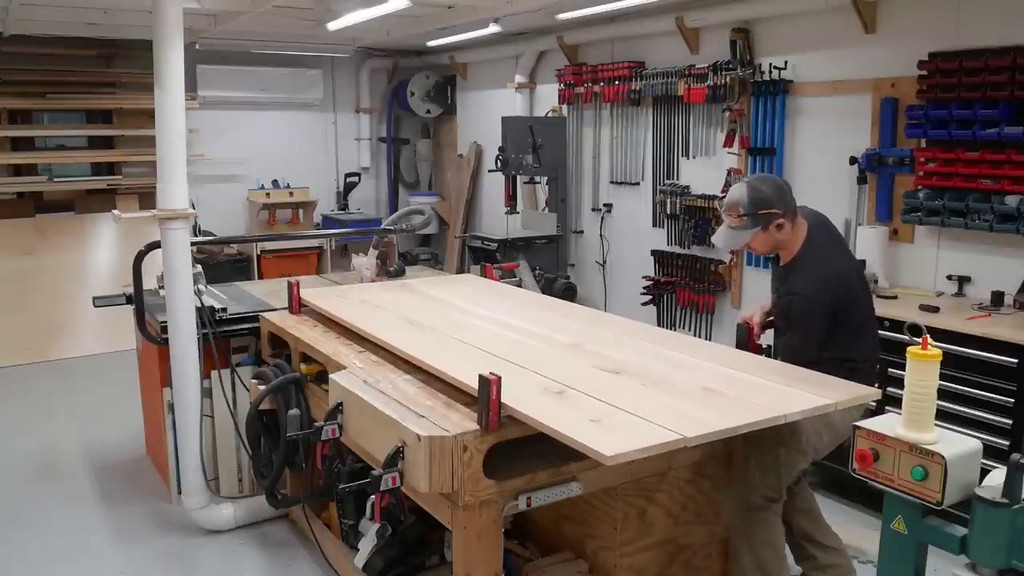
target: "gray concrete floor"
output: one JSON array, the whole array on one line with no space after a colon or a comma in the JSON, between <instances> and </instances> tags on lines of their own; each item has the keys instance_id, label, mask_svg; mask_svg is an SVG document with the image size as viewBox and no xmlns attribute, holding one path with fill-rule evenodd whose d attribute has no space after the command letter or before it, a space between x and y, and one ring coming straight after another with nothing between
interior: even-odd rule
<instances>
[{"instance_id":1,"label":"gray concrete floor","mask_svg":"<svg viewBox=\"0 0 1024 576\"><path fill-rule=\"evenodd\" d=\"M280 519L227 533L213 534L193 526L177 507L170 505L167 491L145 454L134 351L0 369L0 574L13 576L70 573L89 575L282 575L318 575L331 573L314 546L286 520Z\"/></svg>"},{"instance_id":2,"label":"gray concrete floor","mask_svg":"<svg viewBox=\"0 0 1024 576\"><path fill-rule=\"evenodd\" d=\"M0 369L0 574L12 576L67 573L90 575L278 575L282 574L315 575L332 574L314 546L286 520L277 520L219 535L195 528L177 507L170 505L167 492L144 452L135 352L117 353ZM858 576L874 575L879 528L877 516L822 495L819 500L827 517L849 546L857 564ZM932 550L928 574L947 575L964 562Z\"/></svg>"}]
</instances>

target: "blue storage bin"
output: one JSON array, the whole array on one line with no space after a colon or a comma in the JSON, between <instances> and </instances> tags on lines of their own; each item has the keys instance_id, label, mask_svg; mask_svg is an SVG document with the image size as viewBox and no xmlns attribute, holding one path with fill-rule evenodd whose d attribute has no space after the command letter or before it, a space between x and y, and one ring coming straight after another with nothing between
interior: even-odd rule
<instances>
[{"instance_id":1,"label":"blue storage bin","mask_svg":"<svg viewBox=\"0 0 1024 576\"><path fill-rule=\"evenodd\" d=\"M952 139L961 140L971 140L975 139L975 129L976 123L972 122L955 122L951 125L950 134Z\"/></svg>"},{"instance_id":2,"label":"blue storage bin","mask_svg":"<svg viewBox=\"0 0 1024 576\"><path fill-rule=\"evenodd\" d=\"M1002 122L1006 122L1011 119L1013 112L1013 103L1006 101L982 101L974 104L975 117L980 121Z\"/></svg>"},{"instance_id":3,"label":"blue storage bin","mask_svg":"<svg viewBox=\"0 0 1024 576\"><path fill-rule=\"evenodd\" d=\"M905 117L907 121L914 122L920 122L925 120L927 107L923 104L911 104L906 106L905 111Z\"/></svg>"},{"instance_id":4,"label":"blue storage bin","mask_svg":"<svg viewBox=\"0 0 1024 576\"><path fill-rule=\"evenodd\" d=\"M930 102L926 104L926 117L930 120L941 120L948 121L952 119L953 104L949 102Z\"/></svg>"},{"instance_id":5,"label":"blue storage bin","mask_svg":"<svg viewBox=\"0 0 1024 576\"><path fill-rule=\"evenodd\" d=\"M972 121L976 119L975 105L970 102L955 102L953 104L952 115L955 120L961 120Z\"/></svg>"},{"instance_id":6,"label":"blue storage bin","mask_svg":"<svg viewBox=\"0 0 1024 576\"><path fill-rule=\"evenodd\" d=\"M905 123L905 136L910 139L922 139L926 138L926 129L924 123L910 122Z\"/></svg>"},{"instance_id":7,"label":"blue storage bin","mask_svg":"<svg viewBox=\"0 0 1024 576\"><path fill-rule=\"evenodd\" d=\"M929 139L947 140L951 138L950 123L946 122L931 122L927 124L925 131L925 137Z\"/></svg>"},{"instance_id":8,"label":"blue storage bin","mask_svg":"<svg viewBox=\"0 0 1024 576\"><path fill-rule=\"evenodd\" d=\"M1000 139L1004 141L1019 142L1024 141L1024 127L1020 126L1004 126L1000 130Z\"/></svg>"},{"instance_id":9,"label":"blue storage bin","mask_svg":"<svg viewBox=\"0 0 1024 576\"><path fill-rule=\"evenodd\" d=\"M983 122L978 122L975 128L975 139L983 141L993 141L1001 139L1001 131L1002 125Z\"/></svg>"}]
</instances>

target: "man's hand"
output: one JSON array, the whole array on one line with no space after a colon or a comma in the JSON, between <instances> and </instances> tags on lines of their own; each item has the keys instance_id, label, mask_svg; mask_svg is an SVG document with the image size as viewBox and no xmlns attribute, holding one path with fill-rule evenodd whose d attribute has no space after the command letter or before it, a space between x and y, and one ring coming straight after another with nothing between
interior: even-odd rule
<instances>
[{"instance_id":1,"label":"man's hand","mask_svg":"<svg viewBox=\"0 0 1024 576\"><path fill-rule=\"evenodd\" d=\"M759 342L761 337L764 332L763 327L765 321L768 313L771 308L771 303L767 302L754 311L747 312L740 317L740 321L752 325L755 341Z\"/></svg>"}]
</instances>

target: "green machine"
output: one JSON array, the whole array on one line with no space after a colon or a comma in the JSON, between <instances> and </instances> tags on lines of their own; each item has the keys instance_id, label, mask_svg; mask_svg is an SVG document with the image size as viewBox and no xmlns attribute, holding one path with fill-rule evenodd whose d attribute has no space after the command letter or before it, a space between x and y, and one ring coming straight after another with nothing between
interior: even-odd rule
<instances>
[{"instance_id":1,"label":"green machine","mask_svg":"<svg viewBox=\"0 0 1024 576\"><path fill-rule=\"evenodd\" d=\"M932 546L954 555L964 556L970 561L956 576L1001 576L1024 573L1024 506L1021 501L1024 488L1024 463L1020 454L1011 455L1005 470L994 471L978 486L982 445L975 439L942 429L936 429L936 440L925 444L906 441L899 414L886 414L855 424L850 469L853 474L885 490L877 576L926 576L928 549ZM968 529L931 516L931 512L953 504L973 496Z\"/></svg>"}]
</instances>

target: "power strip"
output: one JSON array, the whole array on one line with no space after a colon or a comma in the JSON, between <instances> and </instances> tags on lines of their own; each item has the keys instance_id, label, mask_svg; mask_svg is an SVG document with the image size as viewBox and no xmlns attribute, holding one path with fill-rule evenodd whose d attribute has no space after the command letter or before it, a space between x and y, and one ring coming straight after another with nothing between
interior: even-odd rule
<instances>
[{"instance_id":1,"label":"power strip","mask_svg":"<svg viewBox=\"0 0 1024 576\"><path fill-rule=\"evenodd\" d=\"M583 487L581 483L576 481L566 483L537 490L518 495L517 500L518 511L523 511L547 505L578 496L583 493Z\"/></svg>"}]
</instances>

